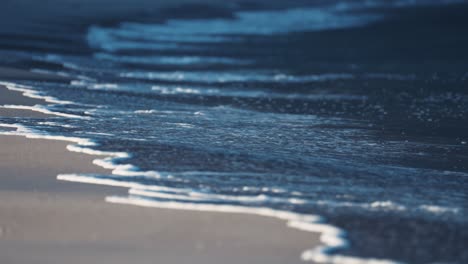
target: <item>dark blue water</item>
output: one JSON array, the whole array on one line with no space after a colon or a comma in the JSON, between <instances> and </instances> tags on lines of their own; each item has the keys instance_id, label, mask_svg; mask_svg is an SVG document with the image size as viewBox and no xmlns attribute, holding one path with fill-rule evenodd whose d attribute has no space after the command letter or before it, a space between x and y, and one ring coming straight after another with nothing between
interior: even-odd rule
<instances>
[{"instance_id":1,"label":"dark blue water","mask_svg":"<svg viewBox=\"0 0 468 264\"><path fill-rule=\"evenodd\" d=\"M37 90L73 104L51 106L52 110L87 117L83 119L57 117L52 120L0 118L2 123L19 123L51 134L89 138L99 143L99 150L130 153L131 157L118 163L135 165L142 172L131 177L120 175L82 175L90 178L105 179L171 188L164 191L147 190L128 196L156 201L175 201L180 203L223 204L273 208L301 213L324 215L328 222L347 231L351 247L336 253L362 257L382 258L414 263L467 263L468 136L468 56L464 44L468 44L467 5L437 5L438 1L387 1L360 3L344 1L326 5L303 5L271 10L244 9L233 7L201 18L191 14L189 9L161 14L162 22L124 22L109 26L91 26L84 37L92 53L3 50L2 55L9 56L12 64L29 66L38 70L63 73L75 80L70 84L23 82Z\"/></svg>"}]
</instances>

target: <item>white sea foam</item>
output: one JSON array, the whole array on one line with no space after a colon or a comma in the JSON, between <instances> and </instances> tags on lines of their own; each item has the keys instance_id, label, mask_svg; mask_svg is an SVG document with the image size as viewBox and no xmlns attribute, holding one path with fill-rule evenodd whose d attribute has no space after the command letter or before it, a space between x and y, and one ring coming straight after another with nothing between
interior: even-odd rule
<instances>
[{"instance_id":1,"label":"white sea foam","mask_svg":"<svg viewBox=\"0 0 468 264\"><path fill-rule=\"evenodd\" d=\"M103 168L112 170L112 174L122 176L143 176L157 179L159 178L163 178L161 174L155 171L139 171L138 168L133 165L129 164L117 164L114 162L114 158L107 158L103 159L97 159L93 161L93 164L103 167Z\"/></svg>"},{"instance_id":2,"label":"white sea foam","mask_svg":"<svg viewBox=\"0 0 468 264\"><path fill-rule=\"evenodd\" d=\"M8 124L0 123L0 127L12 128L17 129L18 127L18 125L14 124Z\"/></svg>"},{"instance_id":3,"label":"white sea foam","mask_svg":"<svg viewBox=\"0 0 468 264\"><path fill-rule=\"evenodd\" d=\"M308 93L279 93L266 90L258 89L218 89L207 87L192 86L168 85L163 85L152 86L151 90L160 94L169 95L185 94L194 95L223 96L250 98L278 98L318 100L367 100L366 96L347 94L339 94L317 93L312 92Z\"/></svg>"},{"instance_id":4,"label":"white sea foam","mask_svg":"<svg viewBox=\"0 0 468 264\"><path fill-rule=\"evenodd\" d=\"M167 86L155 85L157 86L152 86L151 89L152 91L156 91L162 94L200 94L204 92L206 94L213 94L219 92L217 89L207 89L203 91L199 89L189 88L178 86Z\"/></svg>"},{"instance_id":5,"label":"white sea foam","mask_svg":"<svg viewBox=\"0 0 468 264\"><path fill-rule=\"evenodd\" d=\"M91 177L75 174L62 174L57 176L58 180L96 184L129 188L130 197L106 197L107 202L162 208L203 211L211 211L233 213L245 213L278 218L286 221L289 227L304 231L321 233L321 241L327 246L321 246L317 248L304 251L301 258L305 261L312 261L322 263L353 263L380 264L397 263L392 261L384 260L365 259L353 257L327 254L333 249L341 249L348 246L344 231L333 226L321 222L321 217L314 215L305 215L265 208L225 205L172 202L159 202L142 198L140 195L159 194L159 198L178 198L182 194L192 193L194 190L151 185L145 185L138 183L112 179ZM88 139L47 135L17 124L0 124L4 127L17 128L16 132L7 131L0 134L19 135L29 138L37 138L66 141L76 143L66 147L69 151L85 153L92 155L107 156L102 159L96 159L94 163L105 168L113 169L113 174L121 176L140 176L160 178L162 174L151 171L137 171L137 167L130 165L120 165L115 163L116 159L129 158L129 153L100 151L91 149L98 144ZM268 199L265 195L253 197L237 197L247 201ZM191 195L192 199L198 201L207 194L198 193L198 195ZM168 193L164 197L163 192ZM228 197L220 197L225 200Z\"/></svg>"},{"instance_id":6,"label":"white sea foam","mask_svg":"<svg viewBox=\"0 0 468 264\"><path fill-rule=\"evenodd\" d=\"M44 100L46 102L53 104L73 104L73 102L61 100L57 99L57 98L45 95L27 86L17 84L8 82L0 82L0 85L4 86L9 90L21 92L23 96L31 98Z\"/></svg>"},{"instance_id":7,"label":"white sea foam","mask_svg":"<svg viewBox=\"0 0 468 264\"><path fill-rule=\"evenodd\" d=\"M45 74L51 74L60 76L65 77L71 77L71 74L67 72L61 71L53 71L41 69L34 68L30 70L31 72Z\"/></svg>"},{"instance_id":8,"label":"white sea foam","mask_svg":"<svg viewBox=\"0 0 468 264\"><path fill-rule=\"evenodd\" d=\"M95 81L79 80L74 80L69 83L73 86L86 87L84 88L95 90L117 90L119 87L119 85L114 83L96 83Z\"/></svg>"},{"instance_id":9,"label":"white sea foam","mask_svg":"<svg viewBox=\"0 0 468 264\"><path fill-rule=\"evenodd\" d=\"M359 208L367 210L376 211L404 211L408 209L406 206L390 201L376 201L368 203L369 202L357 202L345 201L325 200L318 200L312 202L317 205L337 208L344 207L348 207Z\"/></svg>"},{"instance_id":10,"label":"white sea foam","mask_svg":"<svg viewBox=\"0 0 468 264\"><path fill-rule=\"evenodd\" d=\"M29 110L46 114L51 115L59 116L69 118L73 118L86 119L89 117L70 114L54 111L49 110L46 106L38 105L33 106L15 105L2 105L0 108L9 109L28 110Z\"/></svg>"},{"instance_id":11,"label":"white sea foam","mask_svg":"<svg viewBox=\"0 0 468 264\"><path fill-rule=\"evenodd\" d=\"M146 114L159 113L159 111L155 110L138 110L134 111L134 113L139 114Z\"/></svg>"},{"instance_id":12,"label":"white sea foam","mask_svg":"<svg viewBox=\"0 0 468 264\"><path fill-rule=\"evenodd\" d=\"M328 81L339 80L353 79L354 75L347 73L334 73L320 74L298 75L293 75L281 73L267 72L239 72L217 71L194 71L160 72L156 72L125 72L120 74L121 77L134 78L143 78L153 80L176 81L186 81L204 83L215 83L238 82L265 82L288 83L322 82Z\"/></svg>"},{"instance_id":13,"label":"white sea foam","mask_svg":"<svg viewBox=\"0 0 468 264\"><path fill-rule=\"evenodd\" d=\"M92 162L99 165L105 168L117 170L123 168L120 166L127 166L125 165L115 165L114 160L128 158L131 156L127 153L123 152L114 152L95 150L90 147L96 147L97 143L87 138L71 137L60 136L50 135L24 126L19 124L0 124L0 126L8 127L12 128L16 128L16 131L9 131L1 132L0 134L7 135L12 135L23 136L27 138L36 139L42 139L62 141L71 142L75 144L66 145L67 150L74 152L81 153L98 156L107 156L103 159L97 159Z\"/></svg>"},{"instance_id":14,"label":"white sea foam","mask_svg":"<svg viewBox=\"0 0 468 264\"><path fill-rule=\"evenodd\" d=\"M85 86L89 83L87 81L83 80L72 80L70 83L70 85L75 86Z\"/></svg>"},{"instance_id":15,"label":"white sea foam","mask_svg":"<svg viewBox=\"0 0 468 264\"><path fill-rule=\"evenodd\" d=\"M157 192L180 193L186 193L190 191L190 189L176 188L167 187L163 186L151 185L146 185L134 182L121 180L117 180L109 178L100 178L87 175L73 174L59 174L56 179L60 180L74 182L87 183L100 185L104 185L118 187L123 187L131 189L140 190L144 189L153 191Z\"/></svg>"},{"instance_id":16,"label":"white sea foam","mask_svg":"<svg viewBox=\"0 0 468 264\"><path fill-rule=\"evenodd\" d=\"M370 203L369 207L370 206L372 208L383 208L387 209L400 211L402 210L406 210L406 207L402 205L394 203L395 202L389 201L377 201Z\"/></svg>"},{"instance_id":17,"label":"white sea foam","mask_svg":"<svg viewBox=\"0 0 468 264\"><path fill-rule=\"evenodd\" d=\"M422 205L418 207L420 209L427 212L435 214L442 214L449 213L456 214L460 212L461 211L460 208L452 207L447 207L435 205Z\"/></svg>"},{"instance_id":18,"label":"white sea foam","mask_svg":"<svg viewBox=\"0 0 468 264\"><path fill-rule=\"evenodd\" d=\"M133 111L133 113L138 114L161 114L165 115L176 114L187 114L191 112L185 111L178 111L164 110L160 110L150 109L148 110L137 110Z\"/></svg>"},{"instance_id":19,"label":"white sea foam","mask_svg":"<svg viewBox=\"0 0 468 264\"><path fill-rule=\"evenodd\" d=\"M94 84L87 87L91 89L104 90L113 90L118 89L118 85L117 84L105 83L103 84Z\"/></svg>"},{"instance_id":20,"label":"white sea foam","mask_svg":"<svg viewBox=\"0 0 468 264\"><path fill-rule=\"evenodd\" d=\"M45 95L42 93L32 89L31 87L26 86L8 82L0 82L0 85L4 86L8 89L14 91L22 92L23 96L36 99L40 99L52 104L59 104L64 105L69 104L73 104L73 102L61 100L57 99L57 98ZM15 105L2 105L0 108L10 109L29 110L46 114L64 117L71 118L77 118L84 119L89 117L64 113L50 110L48 106L38 105L33 106Z\"/></svg>"},{"instance_id":21,"label":"white sea foam","mask_svg":"<svg viewBox=\"0 0 468 264\"><path fill-rule=\"evenodd\" d=\"M287 227L294 228L303 231L320 233L321 242L326 246L320 246L316 248L304 251L301 258L305 261L310 261L320 263L331 263L342 264L346 263L359 264L394 264L399 262L379 259L369 259L340 255L328 254L332 250L347 248L349 244L345 238L345 232L338 228L321 222L321 217L314 215L303 215L290 212L276 210L268 208L250 207L227 205L201 204L195 203L163 202L136 197L119 197L113 196L106 198L106 201L113 203L138 205L139 206L161 208L182 210L203 211L250 214L272 217L287 221Z\"/></svg>"},{"instance_id":22,"label":"white sea foam","mask_svg":"<svg viewBox=\"0 0 468 264\"><path fill-rule=\"evenodd\" d=\"M89 139L83 138L74 137L56 136L47 134L27 127L20 124L0 124L0 126L14 128L16 128L16 131L2 132L2 134L13 135L23 136L27 138L36 139L43 139L63 141L72 142L78 145L83 146L96 146L96 143Z\"/></svg>"},{"instance_id":23,"label":"white sea foam","mask_svg":"<svg viewBox=\"0 0 468 264\"><path fill-rule=\"evenodd\" d=\"M242 186L242 191L251 191L256 192L260 191L264 192L281 193L286 193L287 191L281 188L276 188L262 187L244 186L243 188ZM244 174L247 175L255 175L257 174L247 173L249 174ZM243 173L236 173L236 175L243 175Z\"/></svg>"},{"instance_id":24,"label":"white sea foam","mask_svg":"<svg viewBox=\"0 0 468 264\"><path fill-rule=\"evenodd\" d=\"M130 157L128 153L122 152L111 152L95 150L84 146L95 146L97 145L93 142L85 144L81 143L83 142L77 142L80 144L74 145L69 145L68 144L67 149L72 152L82 153L91 155L104 156L110 156L118 158L128 158Z\"/></svg>"},{"instance_id":25,"label":"white sea foam","mask_svg":"<svg viewBox=\"0 0 468 264\"><path fill-rule=\"evenodd\" d=\"M298 229L303 231L320 233L321 242L326 245L304 251L301 258L305 261L311 261L321 263L331 263L382 264L392 264L397 262L388 260L374 259L366 259L341 255L331 255L328 253L332 250L347 248L349 244L345 237L345 232L339 228L323 223L322 218L316 215L306 215L260 207L250 207L234 205L201 203L192 203L189 201L200 202L202 198L208 198L207 200L213 202L213 197L208 194L198 193L190 189L183 189L152 185L146 185L138 183L111 179L107 178L104 179L91 176L75 174L63 174L56 177L61 180L129 188L129 197L107 197L106 201L113 203L128 204L151 207L183 210L204 211L209 211L231 213L241 213L272 217L287 221L287 227ZM233 196L232 199L238 199L247 201L258 200L265 201L266 196L242 197ZM146 199L143 197L149 197L173 200L171 201L159 201ZM226 197L219 197L220 200L226 201ZM185 202L176 202L180 200Z\"/></svg>"},{"instance_id":26,"label":"white sea foam","mask_svg":"<svg viewBox=\"0 0 468 264\"><path fill-rule=\"evenodd\" d=\"M196 126L191 124L185 123L170 123L179 127L188 128L193 128Z\"/></svg>"},{"instance_id":27,"label":"white sea foam","mask_svg":"<svg viewBox=\"0 0 468 264\"><path fill-rule=\"evenodd\" d=\"M253 62L250 60L229 58L225 57L192 56L131 56L113 55L109 53L96 53L94 56L99 59L118 62L127 63L149 64L156 65L205 65L209 64L220 65L247 65Z\"/></svg>"},{"instance_id":28,"label":"white sea foam","mask_svg":"<svg viewBox=\"0 0 468 264\"><path fill-rule=\"evenodd\" d=\"M188 200L202 202L224 202L228 201L232 202L251 203L261 203L268 202L280 204L287 204L291 203L302 204L307 202L301 199L279 198L273 197L266 195L262 194L253 196L227 195L213 194L198 192L191 190L190 192L183 194L171 194L151 191L140 188L135 189L130 189L129 192L131 194L149 197L169 199L180 200Z\"/></svg>"},{"instance_id":29,"label":"white sea foam","mask_svg":"<svg viewBox=\"0 0 468 264\"><path fill-rule=\"evenodd\" d=\"M194 200L206 199L210 202L215 195L204 193L194 193L192 189L175 188L153 185L148 185L127 181L123 179L117 180L106 178L91 177L77 174L62 174L57 176L58 180L90 183L129 188L129 197L106 197L107 202L163 208L203 211L212 211L234 213L245 213L278 218L286 221L289 227L305 231L321 233L320 238L324 246L305 251L302 255L303 260L325 263L374 263L378 264L395 263L385 260L371 260L345 256L329 255L331 249L342 249L349 246L343 230L327 224L323 223L321 217L314 215L306 215L260 207L250 207L230 205L223 205L177 202L160 202L142 198L144 196L159 195L159 198L173 199L179 197L187 198L187 193ZM0 124L1 127L16 128L16 131L5 131L0 133L4 135L16 135L34 138L65 141L74 143L67 146L67 150L91 155L104 156L104 158L93 160L94 164L112 170L112 174L123 177L147 177L156 179L163 178L177 180L173 175L164 174L154 171L139 171L137 167L130 164L116 164L117 160L131 157L128 153L95 150L97 143L87 138L55 136L29 128L19 124ZM283 199L281 198L272 198L264 195L256 196L223 196L218 198L224 201L230 199L249 202L256 201L264 201L270 199ZM305 202L300 199L286 199L284 202L295 203Z\"/></svg>"},{"instance_id":30,"label":"white sea foam","mask_svg":"<svg viewBox=\"0 0 468 264\"><path fill-rule=\"evenodd\" d=\"M161 178L161 174L154 171L148 171L140 172L135 166L128 164L117 164L116 161L121 159L125 159L131 156L125 152L118 152L102 151L91 148L98 146L96 142L86 138L58 136L50 135L24 126L19 124L0 124L0 126L12 128L16 128L16 131L5 131L0 133L4 135L15 135L22 136L33 139L45 139L72 142L76 144L67 145L67 150L74 152L98 156L106 156L105 158L93 160L93 163L106 169L111 169L113 174L123 176L142 176L156 178Z\"/></svg>"},{"instance_id":31,"label":"white sea foam","mask_svg":"<svg viewBox=\"0 0 468 264\"><path fill-rule=\"evenodd\" d=\"M48 122L38 122L39 125L56 126L67 128L76 128L76 127L71 125L65 124L59 124L61 123L46 121Z\"/></svg>"},{"instance_id":32,"label":"white sea foam","mask_svg":"<svg viewBox=\"0 0 468 264\"><path fill-rule=\"evenodd\" d=\"M345 231L330 225L322 223L322 218L315 215L306 215L260 207L250 207L230 205L219 205L168 201L162 202L140 198L139 195L149 195L153 197L172 199L176 199L180 197L179 195L173 195L165 193L159 193L156 197L150 192L137 189L129 189L130 197L107 197L106 201L114 203L127 204L131 204L140 206L162 208L182 210L223 212L226 213L232 213L253 214L263 216L272 217L287 221L287 226L293 228L309 232L316 232L321 234L320 239L327 246L305 251L302 256L304 261L313 261L326 262L331 258L325 253L332 249L347 248L349 245L345 237ZM78 175L59 175L58 178L63 180L83 182L105 184L107 180L100 180L94 181L90 179L85 180ZM114 186L129 187L130 184L117 183L112 181L106 183ZM361 259L342 256L343 263L348 263L349 260L359 260ZM183 197L187 200L191 200L198 201L198 198L192 197ZM371 262L374 263L396 263L387 261L381 261L379 262ZM370 263L365 260L358 263ZM131 195L138 195L135 197Z\"/></svg>"},{"instance_id":33,"label":"white sea foam","mask_svg":"<svg viewBox=\"0 0 468 264\"><path fill-rule=\"evenodd\" d=\"M110 133L94 132L84 132L86 133L84 134L95 135L107 136L112 137L116 135Z\"/></svg>"}]
</instances>

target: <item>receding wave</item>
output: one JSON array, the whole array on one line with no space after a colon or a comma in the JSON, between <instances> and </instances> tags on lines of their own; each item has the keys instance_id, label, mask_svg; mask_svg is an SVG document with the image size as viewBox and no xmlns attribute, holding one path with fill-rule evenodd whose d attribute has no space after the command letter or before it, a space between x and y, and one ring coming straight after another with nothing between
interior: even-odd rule
<instances>
[{"instance_id":1,"label":"receding wave","mask_svg":"<svg viewBox=\"0 0 468 264\"><path fill-rule=\"evenodd\" d=\"M244 10L232 8L232 14L200 19L179 18L175 13L162 23L124 22L111 26L94 25L88 29L86 38L94 54L10 53L19 61L31 61L36 71L63 75L74 80L70 84L26 82L21 84L0 83L27 96L47 100L46 106L1 106L5 108L27 109L55 115L49 120L30 118L0 118L0 133L69 141L68 150L97 156L93 163L111 171L108 175L74 174L58 175L59 180L126 187L129 195L106 198L110 202L177 209L206 210L267 215L287 220L289 226L303 230L321 232L325 247L304 252L303 259L331 263L382 263L381 258L413 260L413 252L423 252L423 259L463 259L462 253L443 245L462 244L467 236L458 231L466 229L466 207L468 179L467 133L468 99L466 92L466 71L450 72L458 66L448 59L446 64L416 63L405 53L392 52L417 42L404 28L409 24L396 16L408 5L420 12L416 5L435 5L436 1L322 1L309 7L269 10ZM387 47L387 29L394 26L408 37L400 46ZM379 46L389 54L381 58ZM432 69L445 69L435 74Z\"/></svg>"},{"instance_id":2,"label":"receding wave","mask_svg":"<svg viewBox=\"0 0 468 264\"><path fill-rule=\"evenodd\" d=\"M209 72L205 71L201 72L196 72L193 71L189 72L133 72L121 73L119 76L131 78L142 78L154 80L175 81L186 81L195 82L214 83L237 82L266 82L289 83L322 82L331 80L350 79L354 78L352 74L340 73L309 75L299 76L301 75L292 75L279 73L245 72L223 72L215 71Z\"/></svg>"},{"instance_id":3,"label":"receding wave","mask_svg":"<svg viewBox=\"0 0 468 264\"><path fill-rule=\"evenodd\" d=\"M312 31L360 26L376 20L380 17L376 15L357 16L347 13L342 13L337 6L318 8L305 8L274 11L248 11L236 13L236 17L232 19L170 20L161 25L155 24L122 23L120 28L104 28L95 26L89 31L88 40L94 47L112 51L139 48L152 48L158 50L185 48L183 43L213 43L239 41L243 40L242 36L282 34L291 32ZM143 46L131 40L149 41L160 43Z\"/></svg>"}]
</instances>

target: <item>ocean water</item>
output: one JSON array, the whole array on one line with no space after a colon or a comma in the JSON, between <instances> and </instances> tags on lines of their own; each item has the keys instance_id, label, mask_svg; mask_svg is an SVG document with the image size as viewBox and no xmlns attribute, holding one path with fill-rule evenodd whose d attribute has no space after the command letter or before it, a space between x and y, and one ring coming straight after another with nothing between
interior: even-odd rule
<instances>
[{"instance_id":1,"label":"ocean water","mask_svg":"<svg viewBox=\"0 0 468 264\"><path fill-rule=\"evenodd\" d=\"M468 263L467 201L468 197L468 58L466 50L468 21L463 14L468 8L462 1L332 1L319 4L291 4L271 9L237 6L229 6L221 10L204 6L205 16L194 15L188 7L161 14L157 21L129 20L110 25L92 25L86 29L82 38L88 48L81 52L65 47L59 51L40 42L36 49L3 48L0 53L10 65L27 67L37 72L52 72L74 79L70 84L26 81L3 84L14 90L21 90L29 96L46 98L50 105L32 107L33 110L55 114L54 118L0 118L1 127L19 127L17 134L54 139L66 139L74 143L68 150L99 155L96 165L114 169L110 175L67 174L57 176L61 180L130 187L128 197L107 197L109 202L182 209L256 213L288 219L290 226L323 233L322 240L328 247L305 251L304 260L339 263L392 262L423 263ZM18 106L2 106L12 108L29 108Z\"/></svg>"}]
</instances>

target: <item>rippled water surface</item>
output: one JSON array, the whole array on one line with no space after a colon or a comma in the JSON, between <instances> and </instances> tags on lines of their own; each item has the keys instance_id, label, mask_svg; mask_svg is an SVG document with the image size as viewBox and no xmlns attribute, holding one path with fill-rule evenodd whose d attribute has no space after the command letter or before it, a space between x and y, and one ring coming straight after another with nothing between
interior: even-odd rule
<instances>
[{"instance_id":1,"label":"rippled water surface","mask_svg":"<svg viewBox=\"0 0 468 264\"><path fill-rule=\"evenodd\" d=\"M80 175L85 178L144 184L148 186L130 194L129 198L186 203L241 205L251 207L268 207L289 211L324 215L329 222L346 230L352 247L339 253L358 256L391 259L416 263L468 263L467 246L468 128L468 55L461 47L466 42L467 25L461 11L465 6L439 6L430 1L408 6L411 1L382 1L375 5L343 1L333 5L299 6L270 10L228 8L204 18L192 17L187 9L181 8L181 15L168 14L162 22L138 22L126 21L110 26L94 25L87 29L85 39L92 52L77 55L73 52L3 50L1 54L11 56L13 64L32 66L37 71L59 72L73 78L72 84L24 82L36 90L73 103L52 105L49 109L85 118L56 117L51 120L0 118L2 123L19 123L51 134L90 138L98 142L100 150L129 153L131 157L118 162L139 168L132 176L114 175Z\"/></svg>"}]
</instances>

